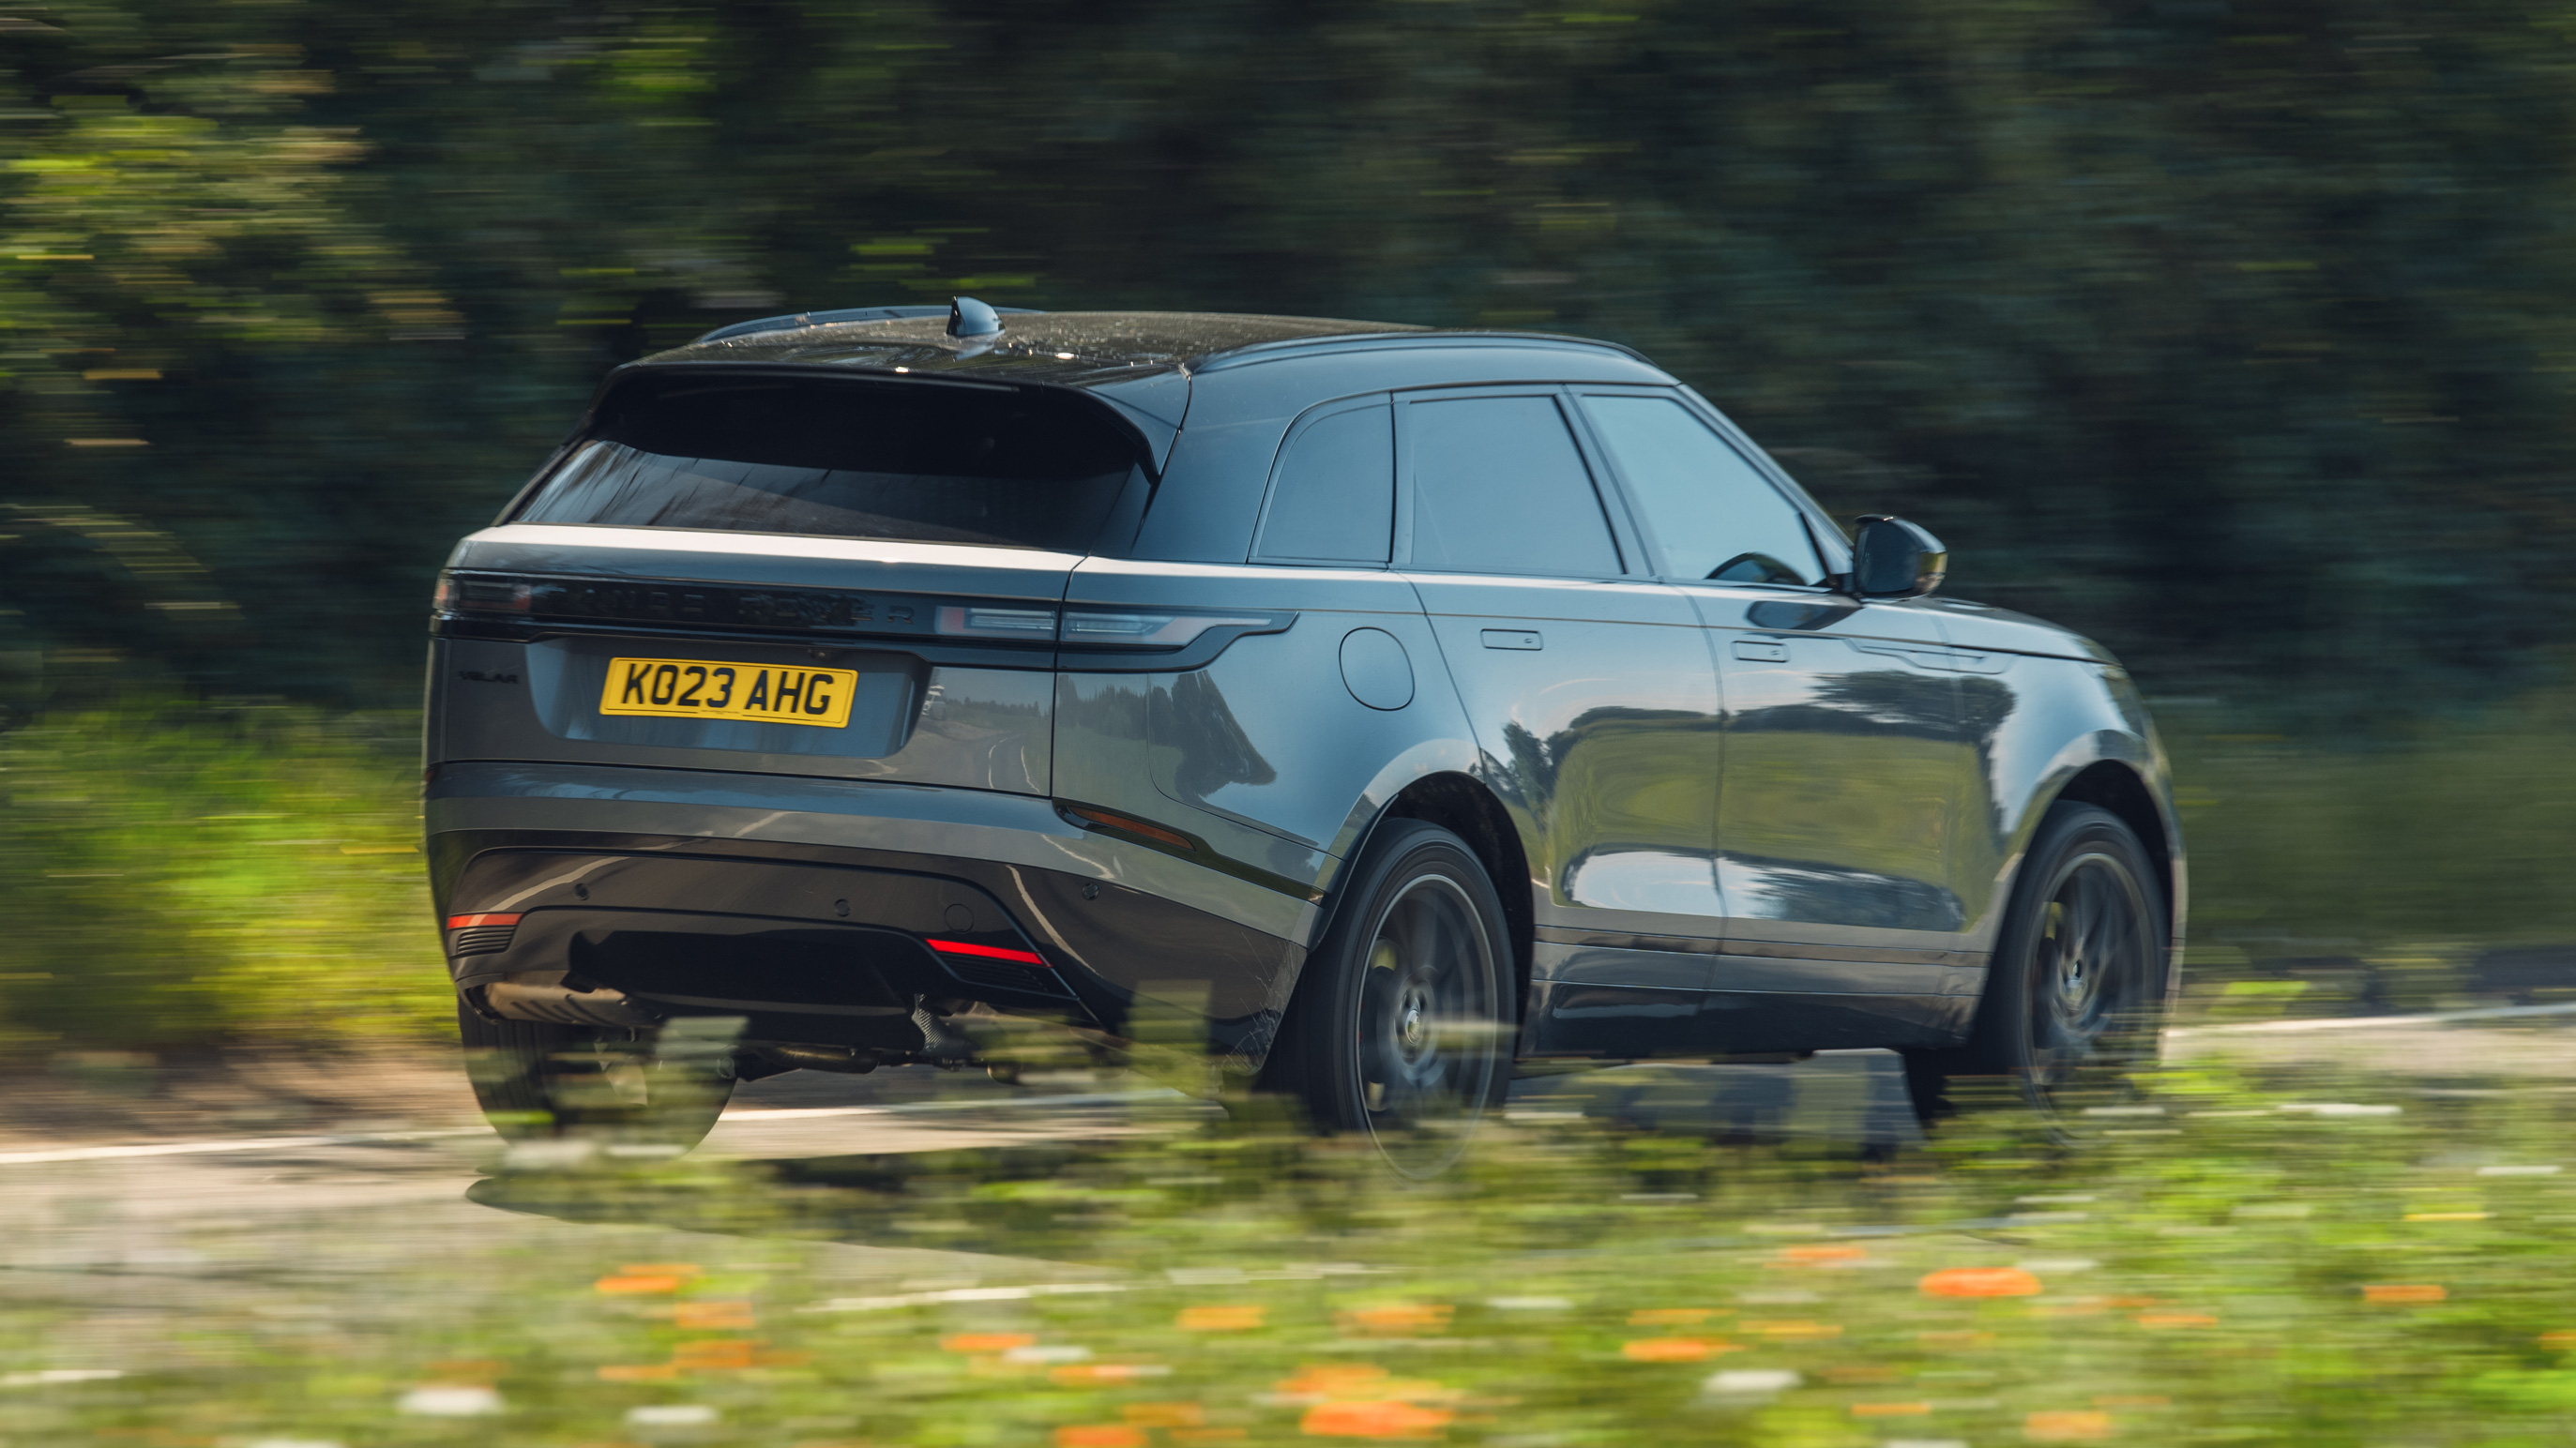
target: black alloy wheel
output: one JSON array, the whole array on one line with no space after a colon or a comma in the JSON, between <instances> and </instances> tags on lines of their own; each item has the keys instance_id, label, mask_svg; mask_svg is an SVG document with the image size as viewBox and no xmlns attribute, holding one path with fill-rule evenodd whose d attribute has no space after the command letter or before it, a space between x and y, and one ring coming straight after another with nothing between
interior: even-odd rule
<instances>
[{"instance_id":1,"label":"black alloy wheel","mask_svg":"<svg viewBox=\"0 0 2576 1448\"><path fill-rule=\"evenodd\" d=\"M1499 1107L1508 1087L1516 1020L1509 939L1498 895L1482 867L1458 836L1425 821L1400 819L1381 827L1354 874L1341 909L1306 965L1265 1070L1265 1085L1298 1097L1320 1131L1367 1134L1391 1169L1409 1178L1435 1177L1459 1157L1482 1118Z\"/></svg>"},{"instance_id":2,"label":"black alloy wheel","mask_svg":"<svg viewBox=\"0 0 2576 1448\"><path fill-rule=\"evenodd\" d=\"M512 1020L489 1021L459 1000L459 1022L469 1078L488 1123L511 1143L574 1137L661 1156L687 1150L706 1137L730 1098L734 1084L731 1041L739 1022L676 1021L651 1034Z\"/></svg>"},{"instance_id":3,"label":"black alloy wheel","mask_svg":"<svg viewBox=\"0 0 2576 1448\"><path fill-rule=\"evenodd\" d=\"M2088 1109L2118 1108L2135 1094L2131 1076L2156 1061L2169 1008L2167 913L2158 874L2133 830L2099 806L2062 802L2052 807L2035 833L2014 887L1969 1044L1962 1050L1912 1053L1908 1059L1909 1084L1927 1121L1947 1113L1946 1077L2006 1077L2062 1141L2083 1135Z\"/></svg>"}]
</instances>

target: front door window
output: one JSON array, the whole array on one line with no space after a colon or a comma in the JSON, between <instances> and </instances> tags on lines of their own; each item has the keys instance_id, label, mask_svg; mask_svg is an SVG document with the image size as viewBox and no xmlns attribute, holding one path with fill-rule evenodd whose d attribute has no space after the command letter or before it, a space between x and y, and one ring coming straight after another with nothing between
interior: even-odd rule
<instances>
[{"instance_id":1,"label":"front door window","mask_svg":"<svg viewBox=\"0 0 2576 1448\"><path fill-rule=\"evenodd\" d=\"M1585 408L1622 478L1665 577L1741 583L1811 585L1823 582L1824 571L1800 513L1741 454L1673 397L1597 394L1586 399Z\"/></svg>"}]
</instances>

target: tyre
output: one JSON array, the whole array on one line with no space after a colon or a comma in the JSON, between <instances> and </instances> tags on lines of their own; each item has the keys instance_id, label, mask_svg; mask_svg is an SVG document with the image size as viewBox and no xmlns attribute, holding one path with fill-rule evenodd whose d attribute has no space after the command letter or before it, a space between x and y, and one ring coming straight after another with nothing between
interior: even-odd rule
<instances>
[{"instance_id":1,"label":"tyre","mask_svg":"<svg viewBox=\"0 0 2576 1448\"><path fill-rule=\"evenodd\" d=\"M1962 1050L1910 1053L1906 1067L1918 1110L1928 1122L1947 1114L1950 1077L2002 1077L2039 1113L2055 1135L2073 1137L2087 1107L2114 1105L2135 1094L2130 1076L2156 1059L2167 1011L2168 914L2156 869L2138 837L2119 818L2096 806L2061 801L2042 819L2016 880L1969 1042Z\"/></svg>"},{"instance_id":2,"label":"tyre","mask_svg":"<svg viewBox=\"0 0 2576 1448\"><path fill-rule=\"evenodd\" d=\"M1457 1159L1486 1113L1498 1109L1508 1085L1517 1015L1507 927L1494 886L1472 852L1455 834L1426 822L1400 819L1381 827L1353 873L1342 908L1308 960L1264 1071L1264 1086L1297 1098L1321 1132L1366 1134L1395 1172L1414 1179L1435 1176Z\"/></svg>"},{"instance_id":3,"label":"tyre","mask_svg":"<svg viewBox=\"0 0 2576 1448\"><path fill-rule=\"evenodd\" d=\"M684 1151L702 1141L728 1102L734 1085L731 1038L738 1021L677 1020L651 1035L517 1020L488 1021L459 1000L459 1022L470 1081L487 1120L505 1140L520 1142L569 1137L595 1138L609 1144Z\"/></svg>"}]
</instances>

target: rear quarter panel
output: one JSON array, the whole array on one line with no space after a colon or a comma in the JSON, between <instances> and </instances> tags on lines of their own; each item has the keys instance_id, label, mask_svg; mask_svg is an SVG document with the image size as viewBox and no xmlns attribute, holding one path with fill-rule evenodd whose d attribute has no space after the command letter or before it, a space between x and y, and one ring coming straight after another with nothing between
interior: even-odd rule
<instances>
[{"instance_id":1,"label":"rear quarter panel","mask_svg":"<svg viewBox=\"0 0 2576 1448\"><path fill-rule=\"evenodd\" d=\"M1412 587L1401 578L1381 571L1092 559L1075 572L1068 604L1293 610L1297 621L1285 632L1244 637L1205 669L1176 673L1084 673L1070 657L1057 689L1057 795L1115 807L1173 824L1272 872L1327 890L1372 819L1403 786L1432 772L1471 770L1476 757L1471 733ZM1394 710L1364 706L1345 684L1341 659L1346 639L1362 628L1385 632L1404 650L1414 681L1410 699Z\"/></svg>"}]
</instances>

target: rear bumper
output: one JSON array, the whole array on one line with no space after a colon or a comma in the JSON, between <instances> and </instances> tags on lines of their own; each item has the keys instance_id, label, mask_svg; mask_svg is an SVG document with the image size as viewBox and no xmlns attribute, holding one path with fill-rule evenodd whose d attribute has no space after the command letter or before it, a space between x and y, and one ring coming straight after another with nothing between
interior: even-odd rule
<instances>
[{"instance_id":1,"label":"rear bumper","mask_svg":"<svg viewBox=\"0 0 2576 1448\"><path fill-rule=\"evenodd\" d=\"M917 1000L979 1001L1012 1013L1058 1016L1118 1033L1147 1001L1206 1017L1210 1048L1250 1065L1265 1051L1318 919L1314 904L1073 825L1043 799L976 790L796 777L542 763L462 763L438 767L424 795L427 844L438 915L520 915L505 933L482 924L448 933L453 978L461 990L513 975L571 970L677 1013L745 1012L763 1036L866 1044L880 1027L900 1035Z\"/></svg>"}]
</instances>

